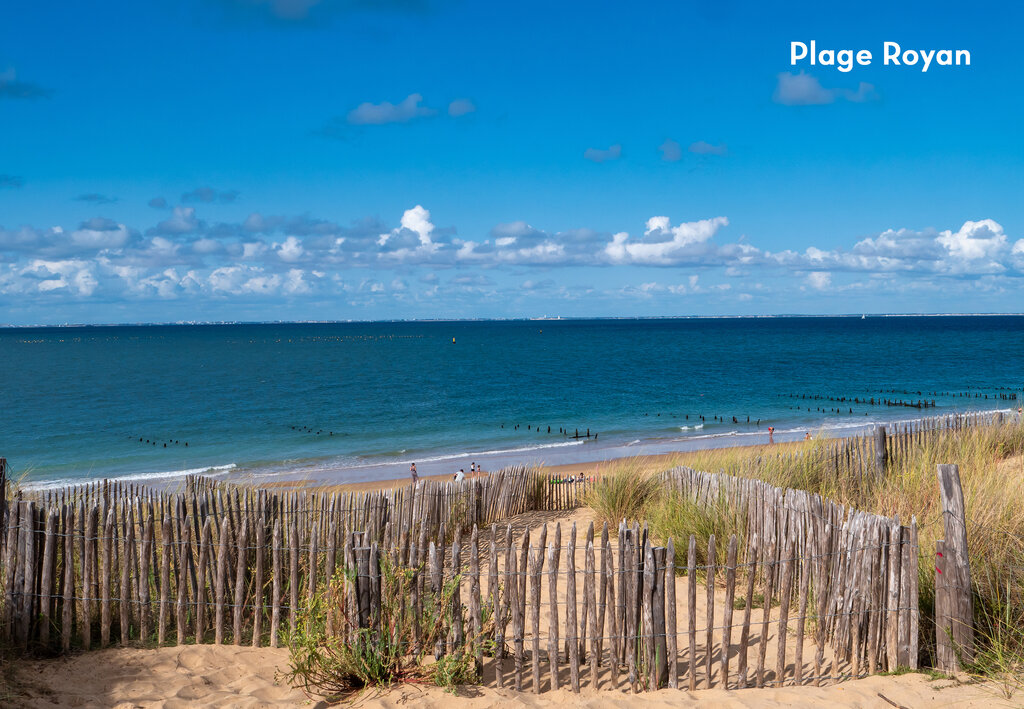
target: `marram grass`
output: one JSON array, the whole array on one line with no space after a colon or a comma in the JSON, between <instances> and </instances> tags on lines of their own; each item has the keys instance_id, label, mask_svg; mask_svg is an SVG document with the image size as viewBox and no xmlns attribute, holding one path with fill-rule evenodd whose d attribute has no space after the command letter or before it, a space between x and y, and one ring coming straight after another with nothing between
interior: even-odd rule
<instances>
[{"instance_id":1,"label":"marram grass","mask_svg":"<svg viewBox=\"0 0 1024 709\"><path fill-rule=\"evenodd\" d=\"M1008 691L1024 686L1024 594L1024 425L1015 422L931 433L891 464L884 478L836 475L825 462L826 439L772 446L712 449L680 454L673 463L654 467L637 460L628 460L606 467L589 500L600 518L616 524L623 518L649 520L653 534L663 542L672 535L679 550L691 533L696 535L706 557L707 535L715 533L719 559L731 533L743 531L721 509L699 510L695 505L654 487L657 472L678 464L701 470L756 478L780 487L807 490L847 506L887 516L897 515L905 525L916 517L919 529L921 621L929 619L934 601L934 553L936 540L945 538L936 466L945 463L958 464L964 493L978 645L977 657L966 669L986 678L996 677ZM921 647L925 664L933 660L935 628L922 621Z\"/></svg>"}]
</instances>

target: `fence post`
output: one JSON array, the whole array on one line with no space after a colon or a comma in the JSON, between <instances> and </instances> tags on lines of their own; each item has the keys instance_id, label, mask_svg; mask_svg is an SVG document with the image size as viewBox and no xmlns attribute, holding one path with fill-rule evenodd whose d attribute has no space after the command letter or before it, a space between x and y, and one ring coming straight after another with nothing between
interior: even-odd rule
<instances>
[{"instance_id":1,"label":"fence post","mask_svg":"<svg viewBox=\"0 0 1024 709\"><path fill-rule=\"evenodd\" d=\"M946 617L936 616L937 643L942 647L942 636L947 634L951 640L953 652L948 655L948 666L939 666L940 670L951 672L958 670L961 661L968 662L973 659L974 644L973 619L973 609L963 493L957 465L940 465L937 469L942 504L945 538L942 542L942 563L937 570L936 588L942 587Z\"/></svg>"},{"instance_id":2,"label":"fence post","mask_svg":"<svg viewBox=\"0 0 1024 709\"><path fill-rule=\"evenodd\" d=\"M888 460L886 445L886 429L884 425L877 425L874 431L874 462L876 474L880 478L885 476Z\"/></svg>"},{"instance_id":3,"label":"fence post","mask_svg":"<svg viewBox=\"0 0 1024 709\"><path fill-rule=\"evenodd\" d=\"M0 551L6 552L6 548L7 526L8 522L7 517L7 463L6 458L0 457Z\"/></svg>"}]
</instances>

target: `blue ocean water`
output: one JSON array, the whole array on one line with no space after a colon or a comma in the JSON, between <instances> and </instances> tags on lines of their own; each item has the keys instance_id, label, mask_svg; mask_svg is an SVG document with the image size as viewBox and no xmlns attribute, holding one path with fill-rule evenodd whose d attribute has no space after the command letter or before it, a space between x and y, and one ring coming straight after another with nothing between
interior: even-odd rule
<instances>
[{"instance_id":1,"label":"blue ocean water","mask_svg":"<svg viewBox=\"0 0 1024 709\"><path fill-rule=\"evenodd\" d=\"M403 477L413 460L423 474L446 472L480 461L489 470L512 461L561 463L713 445L766 442L768 425L776 427L776 440L802 438L805 431L854 432L877 422L957 411L1015 408L1024 379L1024 316L948 317L876 317L413 322L30 328L0 329L0 457L7 457L13 473L36 485L104 477L172 478L191 471L262 478L285 475L342 481ZM801 398L935 400L936 408L921 409Z\"/></svg>"}]
</instances>

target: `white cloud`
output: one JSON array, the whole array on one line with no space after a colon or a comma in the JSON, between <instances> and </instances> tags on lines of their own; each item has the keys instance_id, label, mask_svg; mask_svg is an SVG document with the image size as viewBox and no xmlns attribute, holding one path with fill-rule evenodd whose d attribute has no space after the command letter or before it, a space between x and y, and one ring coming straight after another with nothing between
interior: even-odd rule
<instances>
[{"instance_id":1,"label":"white cloud","mask_svg":"<svg viewBox=\"0 0 1024 709\"><path fill-rule=\"evenodd\" d=\"M830 289L832 276L830 272L822 271L809 272L806 279L810 286L816 290L821 291Z\"/></svg>"},{"instance_id":2,"label":"white cloud","mask_svg":"<svg viewBox=\"0 0 1024 709\"><path fill-rule=\"evenodd\" d=\"M386 101L378 104L364 102L348 113L347 120L352 125L380 125L392 123L405 123L418 118L430 117L436 114L436 110L420 105L423 99L422 95L418 93L413 93L396 105Z\"/></svg>"},{"instance_id":3,"label":"white cloud","mask_svg":"<svg viewBox=\"0 0 1024 709\"><path fill-rule=\"evenodd\" d=\"M949 230L942 232L936 240L941 245L946 248L952 258L963 260L995 259L1005 251L1007 246L1007 239L1001 225L990 219L985 219L977 222L968 221L955 233Z\"/></svg>"},{"instance_id":4,"label":"white cloud","mask_svg":"<svg viewBox=\"0 0 1024 709\"><path fill-rule=\"evenodd\" d=\"M301 242L295 236L288 236L282 244L275 243L274 248L277 252L280 259L286 262L294 262L299 260L304 254L304 249Z\"/></svg>"},{"instance_id":5,"label":"white cloud","mask_svg":"<svg viewBox=\"0 0 1024 709\"><path fill-rule=\"evenodd\" d=\"M75 259L52 261L33 258L21 271L21 275L27 276L35 281L35 289L41 293L61 291L77 296L84 297L92 296L100 283L93 272L94 264L84 260Z\"/></svg>"},{"instance_id":6,"label":"white cloud","mask_svg":"<svg viewBox=\"0 0 1024 709\"><path fill-rule=\"evenodd\" d=\"M442 246L431 239L435 227L430 220L430 212L419 204L403 213L399 227L379 235L377 243L381 250L380 256L398 261L413 260L428 260L437 253Z\"/></svg>"},{"instance_id":7,"label":"white cloud","mask_svg":"<svg viewBox=\"0 0 1024 709\"><path fill-rule=\"evenodd\" d=\"M796 74L784 72L777 75L777 83L773 97L773 101L780 104L792 106L803 105L821 105L834 103L837 99L844 99L851 102L861 103L878 99L878 95L873 85L861 81L856 90L842 89L830 89L823 87L817 78L802 71Z\"/></svg>"},{"instance_id":8,"label":"white cloud","mask_svg":"<svg viewBox=\"0 0 1024 709\"><path fill-rule=\"evenodd\" d=\"M671 265L697 258L707 251L701 247L711 239L720 228L728 225L728 218L722 217L684 223L672 227L668 217L658 216L648 220L643 240L630 240L630 234L623 232L614 235L611 243L606 246L604 252L610 263L617 264Z\"/></svg>"},{"instance_id":9,"label":"white cloud","mask_svg":"<svg viewBox=\"0 0 1024 709\"><path fill-rule=\"evenodd\" d=\"M452 101L448 107L448 115L451 117L460 117L476 111L476 106L469 98L460 98Z\"/></svg>"},{"instance_id":10,"label":"white cloud","mask_svg":"<svg viewBox=\"0 0 1024 709\"><path fill-rule=\"evenodd\" d=\"M181 234L152 230L143 238L138 230L103 218L88 219L76 229L23 227L0 231L0 295L48 302L102 296L105 301L178 298L203 294L224 298L301 297L344 293L352 298L401 297L410 302L429 293L456 298L475 289L481 297L493 297L512 282L542 284L557 298L583 293L554 275L564 268L687 268L668 277L633 278L639 271L623 269L614 278L631 278L633 295L715 295L732 285L733 292L781 293L787 290L846 292L943 292L945 279L956 277L957 288L996 294L1024 290L1024 239L1013 239L992 219L965 220L957 229L889 229L853 242L849 248L810 246L799 252L762 250L743 237L725 241L726 216L673 224L668 215L651 216L638 231L611 233L585 229L547 232L521 220L498 224L478 239L458 238L453 228L436 226L429 210L418 204L404 211L394 229L368 219L346 228L314 218L252 215L239 223L204 225L189 207L179 207L172 219L182 220L197 232ZM348 279L352 268L368 273L361 286ZM746 279L774 279L768 291ZM436 272L453 271L442 283ZM615 294L623 287L619 283L604 293ZM837 278L842 273L865 276Z\"/></svg>"}]
</instances>

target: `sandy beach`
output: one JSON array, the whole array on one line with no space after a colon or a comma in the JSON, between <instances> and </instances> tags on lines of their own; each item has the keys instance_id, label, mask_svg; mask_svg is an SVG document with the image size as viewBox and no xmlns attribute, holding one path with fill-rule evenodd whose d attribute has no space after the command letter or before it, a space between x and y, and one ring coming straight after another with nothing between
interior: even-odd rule
<instances>
[{"instance_id":1,"label":"sandy beach","mask_svg":"<svg viewBox=\"0 0 1024 709\"><path fill-rule=\"evenodd\" d=\"M639 461L641 465L658 471L685 464L703 451L693 451L681 451L652 455L637 456L633 458L617 458L598 461L551 465L532 459L526 459L520 462L526 465L536 465L553 477L575 475L599 475L605 470L628 461ZM315 489L321 492L365 492L400 488L410 484L410 478L407 474L403 477L379 480L339 483L324 482L311 480L293 479L259 483L260 487L275 489ZM792 450L800 446L802 442L780 442L769 447L776 453ZM419 475L419 480L433 480L439 482L452 481L453 474ZM768 445L735 446L735 450L756 451L768 449ZM238 482L245 485L245 480L235 481L228 477L225 482ZM484 470L480 475L485 475L492 471ZM467 478L474 477L467 471Z\"/></svg>"},{"instance_id":2,"label":"sandy beach","mask_svg":"<svg viewBox=\"0 0 1024 709\"><path fill-rule=\"evenodd\" d=\"M6 673L10 686L0 691L0 706L51 709L58 707L108 707L116 709L181 709L195 707L316 707L319 700L287 686L281 676L288 666L288 650L205 645L146 649L108 649L60 659L19 662ZM635 695L622 691L584 689L578 696L566 689L538 694L486 687L461 687L454 696L436 687L404 685L379 693L364 693L351 704L369 709L420 707L427 709L487 709L569 707L636 709L665 709L680 707L736 708L753 706L759 709L829 707L890 709L894 707L943 707L951 709L1021 706L1020 697L1005 698L994 685L962 684L953 680L932 680L920 673L897 676L875 676L823 687L804 686L766 689L681 691L668 689Z\"/></svg>"}]
</instances>

